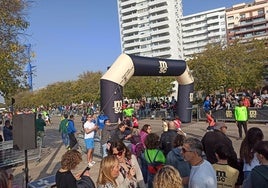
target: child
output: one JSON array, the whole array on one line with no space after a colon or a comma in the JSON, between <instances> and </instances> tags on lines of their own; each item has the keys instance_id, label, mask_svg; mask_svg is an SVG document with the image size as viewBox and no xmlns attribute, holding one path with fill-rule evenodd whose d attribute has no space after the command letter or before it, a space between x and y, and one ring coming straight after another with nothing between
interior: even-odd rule
<instances>
[{"instance_id":1,"label":"child","mask_svg":"<svg viewBox=\"0 0 268 188\"><path fill-rule=\"evenodd\" d=\"M213 167L216 173L217 179L217 183L218 187L235 187L235 184L238 178L239 172L238 170L228 165L227 161L230 154L226 145L222 144L218 144L215 151L216 157L218 161L217 163L213 164Z\"/></svg>"},{"instance_id":2,"label":"child","mask_svg":"<svg viewBox=\"0 0 268 188\"><path fill-rule=\"evenodd\" d=\"M215 121L212 115L212 112L211 111L207 111L206 113L207 121L209 125L207 128L207 131L212 131L213 130L215 125Z\"/></svg>"}]
</instances>

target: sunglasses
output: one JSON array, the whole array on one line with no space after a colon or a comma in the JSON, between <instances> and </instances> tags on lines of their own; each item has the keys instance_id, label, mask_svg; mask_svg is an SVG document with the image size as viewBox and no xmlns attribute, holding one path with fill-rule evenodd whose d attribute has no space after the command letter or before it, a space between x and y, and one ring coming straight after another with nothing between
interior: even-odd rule
<instances>
[{"instance_id":1,"label":"sunglasses","mask_svg":"<svg viewBox=\"0 0 268 188\"><path fill-rule=\"evenodd\" d=\"M123 152L124 151L120 151L117 153L113 153L114 156L122 156Z\"/></svg>"},{"instance_id":2,"label":"sunglasses","mask_svg":"<svg viewBox=\"0 0 268 188\"><path fill-rule=\"evenodd\" d=\"M191 150L187 150L184 148L182 148L182 153L191 152L195 152Z\"/></svg>"}]
</instances>

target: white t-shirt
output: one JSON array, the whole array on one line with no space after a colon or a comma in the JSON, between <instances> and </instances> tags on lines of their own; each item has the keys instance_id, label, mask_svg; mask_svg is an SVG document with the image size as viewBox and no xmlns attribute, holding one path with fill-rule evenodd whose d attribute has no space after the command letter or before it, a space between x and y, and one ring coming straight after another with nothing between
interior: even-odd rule
<instances>
[{"instance_id":1,"label":"white t-shirt","mask_svg":"<svg viewBox=\"0 0 268 188\"><path fill-rule=\"evenodd\" d=\"M259 160L257 158L257 154L255 153L254 152L254 156L250 164L246 163L244 159L243 171L250 171L256 166L260 165Z\"/></svg>"},{"instance_id":2,"label":"white t-shirt","mask_svg":"<svg viewBox=\"0 0 268 188\"><path fill-rule=\"evenodd\" d=\"M217 188L217 184L216 173L213 167L208 161L204 160L204 162L198 166L192 166L189 179L189 188Z\"/></svg>"},{"instance_id":3,"label":"white t-shirt","mask_svg":"<svg viewBox=\"0 0 268 188\"><path fill-rule=\"evenodd\" d=\"M84 129L87 129L85 128L90 129L91 129L96 125L92 122L86 121L84 124ZM94 136L95 132L93 131L87 134L86 131L84 137L85 139L90 138L94 138Z\"/></svg>"}]
</instances>

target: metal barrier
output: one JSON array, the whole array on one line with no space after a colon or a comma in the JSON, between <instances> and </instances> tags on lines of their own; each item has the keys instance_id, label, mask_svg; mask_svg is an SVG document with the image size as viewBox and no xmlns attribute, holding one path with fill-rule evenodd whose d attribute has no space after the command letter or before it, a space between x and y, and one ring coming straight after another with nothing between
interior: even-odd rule
<instances>
[{"instance_id":1,"label":"metal barrier","mask_svg":"<svg viewBox=\"0 0 268 188\"><path fill-rule=\"evenodd\" d=\"M9 141L0 142L0 168L14 165L25 162L25 151L23 150L17 150L13 149L13 140ZM27 156L28 160L40 160L41 156L41 145L39 139L37 141L37 147L38 148L34 149L27 150Z\"/></svg>"},{"instance_id":2,"label":"metal barrier","mask_svg":"<svg viewBox=\"0 0 268 188\"><path fill-rule=\"evenodd\" d=\"M248 121L251 122L259 122L268 123L268 109L266 108L259 108L251 107L249 108L248 109L248 114L249 118ZM212 115L216 120L223 121L235 121L234 113L234 109L233 108L231 109L226 109L212 110ZM206 114L203 108L197 107L197 119L200 120L206 120Z\"/></svg>"}]
</instances>

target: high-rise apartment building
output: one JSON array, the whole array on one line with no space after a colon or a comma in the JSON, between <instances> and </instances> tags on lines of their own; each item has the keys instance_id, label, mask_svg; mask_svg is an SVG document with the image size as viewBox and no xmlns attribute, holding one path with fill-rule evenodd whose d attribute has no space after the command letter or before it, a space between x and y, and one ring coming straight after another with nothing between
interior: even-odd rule
<instances>
[{"instance_id":1,"label":"high-rise apartment building","mask_svg":"<svg viewBox=\"0 0 268 188\"><path fill-rule=\"evenodd\" d=\"M238 39L242 42L247 42L253 39L259 39L268 38L268 1L266 0L256 0L252 3L247 3L249 4L243 3L234 5L226 10L226 16L228 39L228 43L232 43L234 40Z\"/></svg>"},{"instance_id":2,"label":"high-rise apartment building","mask_svg":"<svg viewBox=\"0 0 268 188\"><path fill-rule=\"evenodd\" d=\"M170 59L182 59L183 55L182 51L181 34L180 19L182 16L182 5L181 0L117 0L118 6L119 22L121 42L121 48L123 53L151 57L156 57Z\"/></svg>"},{"instance_id":3,"label":"high-rise apartment building","mask_svg":"<svg viewBox=\"0 0 268 188\"><path fill-rule=\"evenodd\" d=\"M190 15L186 16L181 19L182 33L183 49L184 59L189 59L192 55L200 53L204 50L208 43L217 43L226 44L226 33L225 12L225 7L211 10Z\"/></svg>"}]
</instances>

